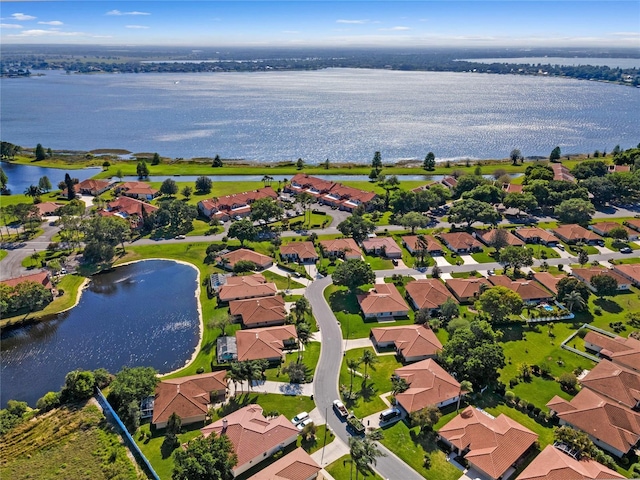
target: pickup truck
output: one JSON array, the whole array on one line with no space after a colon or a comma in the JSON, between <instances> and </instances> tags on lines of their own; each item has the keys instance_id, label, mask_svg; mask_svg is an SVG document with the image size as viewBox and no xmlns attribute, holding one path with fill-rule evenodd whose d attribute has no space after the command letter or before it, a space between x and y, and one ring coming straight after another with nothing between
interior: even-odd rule
<instances>
[{"instance_id":1,"label":"pickup truck","mask_svg":"<svg viewBox=\"0 0 640 480\"><path fill-rule=\"evenodd\" d=\"M333 403L333 407L337 414L339 416L346 419L349 415L349 413L347 409L343 403L339 400L334 400Z\"/></svg>"}]
</instances>

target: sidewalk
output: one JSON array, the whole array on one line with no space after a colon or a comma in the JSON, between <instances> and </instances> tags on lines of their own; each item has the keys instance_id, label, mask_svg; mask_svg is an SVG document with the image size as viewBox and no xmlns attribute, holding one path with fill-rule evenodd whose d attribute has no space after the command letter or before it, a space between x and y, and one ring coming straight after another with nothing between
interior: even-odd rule
<instances>
[{"instance_id":1,"label":"sidewalk","mask_svg":"<svg viewBox=\"0 0 640 480\"><path fill-rule=\"evenodd\" d=\"M349 454L349 447L338 437L335 435L333 441L322 448L311 454L311 457L323 468L344 456Z\"/></svg>"},{"instance_id":2,"label":"sidewalk","mask_svg":"<svg viewBox=\"0 0 640 480\"><path fill-rule=\"evenodd\" d=\"M230 395L236 395L236 391L240 393L268 393L288 395L298 395L311 396L313 393L313 383L303 384L293 384L284 382L266 381L254 381L252 389L248 389L248 383L245 381L238 383L237 391L233 382L229 384Z\"/></svg>"}]
</instances>

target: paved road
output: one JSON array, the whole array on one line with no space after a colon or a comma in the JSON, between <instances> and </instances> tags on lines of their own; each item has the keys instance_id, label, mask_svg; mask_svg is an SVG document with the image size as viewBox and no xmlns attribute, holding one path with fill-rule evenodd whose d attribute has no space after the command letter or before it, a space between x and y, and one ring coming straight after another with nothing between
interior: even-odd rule
<instances>
[{"instance_id":1,"label":"paved road","mask_svg":"<svg viewBox=\"0 0 640 480\"><path fill-rule=\"evenodd\" d=\"M43 224L44 233L35 239L30 241L7 245L3 245L3 248L7 250L8 254L2 261L0 269L0 280L17 277L29 273L28 269L22 266L22 261L36 251L40 252L45 250L51 241L52 237L58 232L58 227L54 226L49 222Z\"/></svg>"}]
</instances>

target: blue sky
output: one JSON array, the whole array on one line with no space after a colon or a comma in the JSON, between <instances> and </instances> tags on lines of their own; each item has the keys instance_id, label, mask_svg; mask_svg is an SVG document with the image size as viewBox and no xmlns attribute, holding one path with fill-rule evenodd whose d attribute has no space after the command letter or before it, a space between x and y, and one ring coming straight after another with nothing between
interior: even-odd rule
<instances>
[{"instance_id":1,"label":"blue sky","mask_svg":"<svg viewBox=\"0 0 640 480\"><path fill-rule=\"evenodd\" d=\"M519 0L489 1L327 1L323 0L293 1L102 1L85 0L81 1L3 1L0 5L0 39L2 43L140 45L229 46L235 45L250 46L503 46L521 47L564 46L640 47L640 4L639 0L523 1Z\"/></svg>"}]
</instances>

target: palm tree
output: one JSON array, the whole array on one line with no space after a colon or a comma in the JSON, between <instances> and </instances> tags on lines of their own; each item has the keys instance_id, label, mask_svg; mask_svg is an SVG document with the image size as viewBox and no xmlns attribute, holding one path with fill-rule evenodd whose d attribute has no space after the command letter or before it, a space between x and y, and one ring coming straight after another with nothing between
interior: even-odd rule
<instances>
[{"instance_id":1,"label":"palm tree","mask_svg":"<svg viewBox=\"0 0 640 480\"><path fill-rule=\"evenodd\" d=\"M473 386L471 382L467 380L463 380L460 384L460 389L456 410L458 413L459 409L462 396L469 393L473 393Z\"/></svg>"},{"instance_id":2,"label":"palm tree","mask_svg":"<svg viewBox=\"0 0 640 480\"><path fill-rule=\"evenodd\" d=\"M293 310L296 316L298 322L304 321L305 317L305 314L311 311L310 303L306 297L302 296L296 301L294 305Z\"/></svg>"},{"instance_id":3,"label":"palm tree","mask_svg":"<svg viewBox=\"0 0 640 480\"><path fill-rule=\"evenodd\" d=\"M309 324L305 322L300 322L296 324L296 331L297 333L299 346L298 361L302 358L302 352L304 347L309 343L311 336L311 328Z\"/></svg>"},{"instance_id":4,"label":"palm tree","mask_svg":"<svg viewBox=\"0 0 640 480\"><path fill-rule=\"evenodd\" d=\"M420 260L420 266L424 265L424 257L427 251L428 246L428 242L425 236L421 234L417 236L416 245L416 246L419 250Z\"/></svg>"},{"instance_id":5,"label":"palm tree","mask_svg":"<svg viewBox=\"0 0 640 480\"><path fill-rule=\"evenodd\" d=\"M302 207L304 214L304 221L306 224L307 218L307 212L311 204L314 200L313 196L306 192L301 192L296 197L296 202Z\"/></svg>"},{"instance_id":6,"label":"palm tree","mask_svg":"<svg viewBox=\"0 0 640 480\"><path fill-rule=\"evenodd\" d=\"M242 389L243 374L242 369L242 365L238 362L231 363L230 368L227 372L226 377L227 380L233 382L234 386L234 392L237 392L237 384L240 383Z\"/></svg>"},{"instance_id":7,"label":"palm tree","mask_svg":"<svg viewBox=\"0 0 640 480\"><path fill-rule=\"evenodd\" d=\"M409 385L405 378L395 375L394 374L391 378L392 383L393 387L393 395L404 392L405 391L409 388Z\"/></svg>"},{"instance_id":8,"label":"palm tree","mask_svg":"<svg viewBox=\"0 0 640 480\"><path fill-rule=\"evenodd\" d=\"M352 393L353 389L353 379L354 375L361 363L359 359L353 359L349 358L351 359L347 359L347 365L350 375L350 394Z\"/></svg>"},{"instance_id":9,"label":"palm tree","mask_svg":"<svg viewBox=\"0 0 640 480\"><path fill-rule=\"evenodd\" d=\"M25 196L29 196L35 199L35 198L40 196L42 194L42 190L38 186L34 185L31 185L25 189L24 194Z\"/></svg>"},{"instance_id":10,"label":"palm tree","mask_svg":"<svg viewBox=\"0 0 640 480\"><path fill-rule=\"evenodd\" d=\"M578 291L574 290L565 295L563 301L569 310L569 311L573 312L574 309L581 310L585 308L586 304L585 300L582 296Z\"/></svg>"},{"instance_id":11,"label":"palm tree","mask_svg":"<svg viewBox=\"0 0 640 480\"><path fill-rule=\"evenodd\" d=\"M370 368L375 371L375 364L379 362L379 361L374 352L369 349L365 349L362 356L360 359L361 363L364 364L364 372L362 385L362 389L364 390L367 378L367 368Z\"/></svg>"},{"instance_id":12,"label":"palm tree","mask_svg":"<svg viewBox=\"0 0 640 480\"><path fill-rule=\"evenodd\" d=\"M377 461L377 458L385 455L380 449L376 442L376 440L382 439L380 434L366 434L364 438L360 439L355 437L349 437L349 444L352 467L355 463L356 469L356 480L359 478L359 474L362 473L366 477L371 471L371 465L376 465ZM351 470L351 477L352 473L353 467Z\"/></svg>"}]
</instances>

